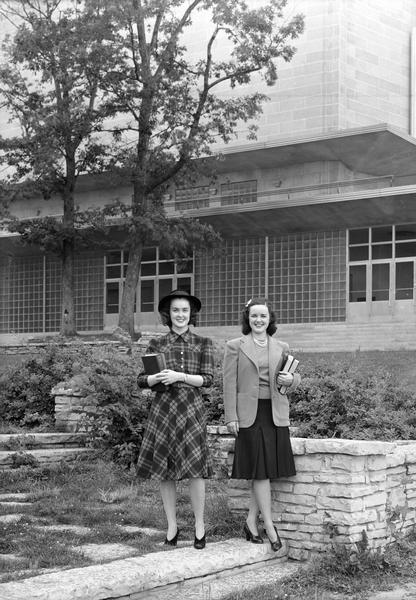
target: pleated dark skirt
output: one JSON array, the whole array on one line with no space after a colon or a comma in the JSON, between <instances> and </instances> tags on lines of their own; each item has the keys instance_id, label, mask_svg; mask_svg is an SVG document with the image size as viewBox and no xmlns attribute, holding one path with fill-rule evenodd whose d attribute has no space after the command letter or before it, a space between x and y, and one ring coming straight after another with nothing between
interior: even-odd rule
<instances>
[{"instance_id":1,"label":"pleated dark skirt","mask_svg":"<svg viewBox=\"0 0 416 600\"><path fill-rule=\"evenodd\" d=\"M238 479L274 479L292 476L296 473L288 427L279 427L274 425L272 416L271 399L259 399L257 413L255 422L249 428L240 428L235 445L234 459L231 478Z\"/></svg>"}]
</instances>

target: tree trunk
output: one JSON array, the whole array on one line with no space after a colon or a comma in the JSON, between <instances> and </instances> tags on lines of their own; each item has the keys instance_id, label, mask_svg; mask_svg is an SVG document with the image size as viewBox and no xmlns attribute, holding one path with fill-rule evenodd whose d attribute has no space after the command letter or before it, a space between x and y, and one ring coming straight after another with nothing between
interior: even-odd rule
<instances>
[{"instance_id":1,"label":"tree trunk","mask_svg":"<svg viewBox=\"0 0 416 600\"><path fill-rule=\"evenodd\" d=\"M139 279L140 266L142 253L142 244L137 241L133 241L129 249L129 258L119 314L119 327L128 332L133 339L135 334L134 307L137 286Z\"/></svg>"},{"instance_id":2,"label":"tree trunk","mask_svg":"<svg viewBox=\"0 0 416 600\"><path fill-rule=\"evenodd\" d=\"M64 336L76 336L74 301L73 265L74 261L74 246L73 241L65 240L63 244L62 267L62 304L61 327L60 333Z\"/></svg>"}]
</instances>

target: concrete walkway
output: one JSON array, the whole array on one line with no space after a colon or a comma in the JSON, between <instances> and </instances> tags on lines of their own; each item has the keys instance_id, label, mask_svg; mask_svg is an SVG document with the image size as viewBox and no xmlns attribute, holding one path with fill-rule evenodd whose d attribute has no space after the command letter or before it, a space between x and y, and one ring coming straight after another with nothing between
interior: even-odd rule
<instances>
[{"instance_id":1,"label":"concrete walkway","mask_svg":"<svg viewBox=\"0 0 416 600\"><path fill-rule=\"evenodd\" d=\"M191 547L179 548L85 567L52 572L21 580L0 584L0 600L111 600L131 598L138 600L156 599L165 600L175 597L181 600L187 598L191 600L222 598L224 594L241 588L245 578L247 589L265 582L267 570L270 583L286 575L292 574L300 565L289 565L286 560L287 550L286 545L277 553L273 553L268 543L261 545L251 544L242 539L232 539L221 542L211 543L201 552ZM255 577L256 569L260 569L259 576Z\"/></svg>"}]
</instances>

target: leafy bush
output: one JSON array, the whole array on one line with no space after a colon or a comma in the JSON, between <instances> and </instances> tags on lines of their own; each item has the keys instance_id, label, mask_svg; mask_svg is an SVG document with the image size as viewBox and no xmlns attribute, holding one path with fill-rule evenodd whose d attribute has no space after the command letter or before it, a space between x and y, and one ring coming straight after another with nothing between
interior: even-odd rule
<instances>
[{"instance_id":1,"label":"leafy bush","mask_svg":"<svg viewBox=\"0 0 416 600\"><path fill-rule=\"evenodd\" d=\"M84 423L91 436L93 445L104 451L110 458L127 466L131 465L136 461L142 440L143 426L148 416L152 394L137 387L137 378L140 360L136 357L102 350L100 356L95 355L95 361L83 368L80 374L71 379L66 385L77 388L84 393L87 404L91 406Z\"/></svg>"},{"instance_id":2,"label":"leafy bush","mask_svg":"<svg viewBox=\"0 0 416 600\"><path fill-rule=\"evenodd\" d=\"M301 370L302 378L301 385L290 396L291 416L291 424L297 427L297 437L333 437L355 439L373 439L389 441L397 439L416 439L416 419L414 415L415 400L411 390L397 382L397 378L386 369L381 367L370 371L362 368L358 359L345 358L337 361L328 361L318 364L305 362Z\"/></svg>"},{"instance_id":3,"label":"leafy bush","mask_svg":"<svg viewBox=\"0 0 416 600\"><path fill-rule=\"evenodd\" d=\"M59 382L71 376L77 367L77 361L82 360L79 354L73 350L56 344L52 344L45 349L39 350L35 357L31 357L17 366L10 366L0 375L0 411L1 419L10 424L16 426L32 428L37 427L46 428L52 425L54 412L54 400L51 394L51 389ZM84 353L80 349L80 354Z\"/></svg>"}]
</instances>

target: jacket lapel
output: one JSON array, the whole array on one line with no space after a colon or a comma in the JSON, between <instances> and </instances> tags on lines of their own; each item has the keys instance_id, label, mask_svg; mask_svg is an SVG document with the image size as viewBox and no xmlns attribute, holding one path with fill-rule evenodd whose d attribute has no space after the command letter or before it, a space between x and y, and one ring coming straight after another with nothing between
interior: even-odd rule
<instances>
[{"instance_id":1,"label":"jacket lapel","mask_svg":"<svg viewBox=\"0 0 416 600\"><path fill-rule=\"evenodd\" d=\"M251 335L246 335L241 338L240 348L242 352L252 361L258 371L258 366L257 357L253 340Z\"/></svg>"}]
</instances>

